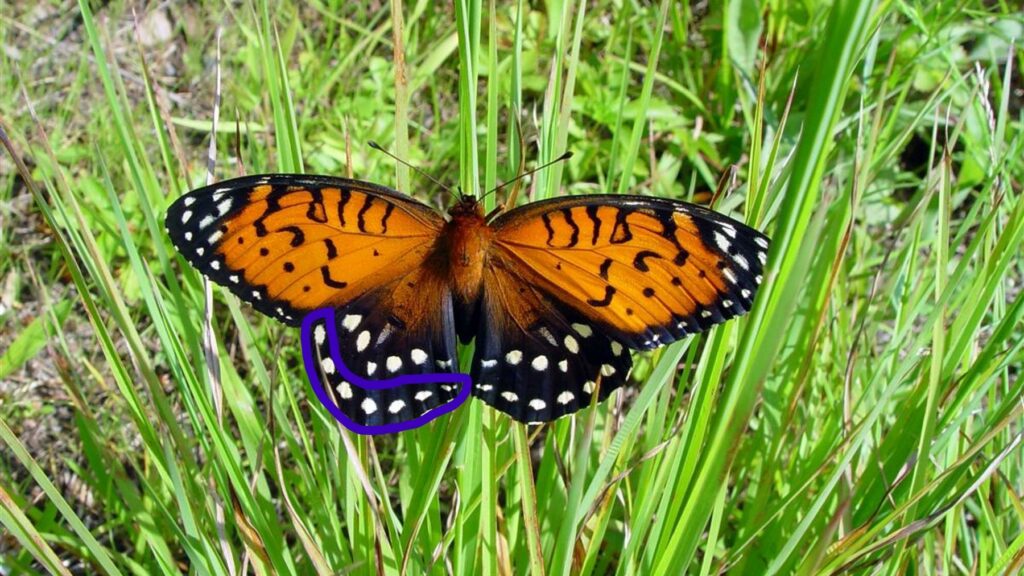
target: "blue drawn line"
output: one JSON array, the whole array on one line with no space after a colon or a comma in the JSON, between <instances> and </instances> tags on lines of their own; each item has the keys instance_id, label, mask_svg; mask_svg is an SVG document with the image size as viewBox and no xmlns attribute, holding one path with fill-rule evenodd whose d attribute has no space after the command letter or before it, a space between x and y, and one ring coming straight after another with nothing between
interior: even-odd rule
<instances>
[{"instance_id":1,"label":"blue drawn line","mask_svg":"<svg viewBox=\"0 0 1024 576\"><path fill-rule=\"evenodd\" d=\"M322 308L309 313L303 319L301 333L303 357L308 379L319 400L338 422L355 433L370 435L395 433L420 427L442 415L454 411L468 399L471 389L471 376L463 373L430 373L414 375L405 375L383 380L370 380L353 373L341 359L338 336L334 320L334 308ZM399 386L441 383L454 383L460 386L459 394L450 401L431 409L419 416L406 421L372 426L360 424L352 420L338 407L324 388L319 377L319 365L314 358L315 339L313 335L313 326L318 321L323 321L328 339L329 354L341 376L355 386L369 390L391 389Z\"/></svg>"}]
</instances>

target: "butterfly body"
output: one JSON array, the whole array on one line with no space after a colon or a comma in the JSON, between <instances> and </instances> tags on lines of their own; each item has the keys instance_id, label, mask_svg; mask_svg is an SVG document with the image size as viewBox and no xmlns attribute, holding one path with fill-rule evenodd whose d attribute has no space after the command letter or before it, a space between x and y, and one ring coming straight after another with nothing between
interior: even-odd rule
<instances>
[{"instance_id":1,"label":"butterfly body","mask_svg":"<svg viewBox=\"0 0 1024 576\"><path fill-rule=\"evenodd\" d=\"M439 239L440 256L439 261L447 263L450 283L459 306L466 309L473 309L481 296L483 285L483 272L493 240L493 232L487 224L482 207L473 196L465 196L449 211L450 219Z\"/></svg>"},{"instance_id":2,"label":"butterfly body","mask_svg":"<svg viewBox=\"0 0 1024 576\"><path fill-rule=\"evenodd\" d=\"M445 217L428 206L389 188L350 179L299 175L263 175L231 180L187 193L170 206L165 224L176 247L196 268L266 314L294 326L315 309L334 309L340 359L360 378L377 379L457 370L456 340L475 341L471 370L473 395L522 422L548 421L571 413L624 384L632 365L628 349L650 349L698 332L749 310L761 279L769 240L741 223L701 207L672 200L638 196L597 195L554 198L486 216L477 199L463 195ZM441 384L410 389L364 390L340 378L333 361L323 361L323 372L340 408L357 423L378 424L413 419L455 397L454 387ZM323 338L314 338L322 359L331 356Z\"/></svg>"}]
</instances>

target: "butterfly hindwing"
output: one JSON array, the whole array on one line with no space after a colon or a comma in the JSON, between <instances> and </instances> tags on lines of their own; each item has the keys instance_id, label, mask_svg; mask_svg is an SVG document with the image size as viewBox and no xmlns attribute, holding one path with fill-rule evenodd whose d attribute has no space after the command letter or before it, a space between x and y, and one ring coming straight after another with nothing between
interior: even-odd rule
<instances>
[{"instance_id":1,"label":"butterfly hindwing","mask_svg":"<svg viewBox=\"0 0 1024 576\"><path fill-rule=\"evenodd\" d=\"M341 358L354 373L368 379L382 379L405 375L432 373L451 373L456 367L456 337L451 293L441 279L436 277L431 268L421 267L412 270L392 281L360 297L337 310L335 316L340 343Z\"/></svg>"},{"instance_id":2,"label":"butterfly hindwing","mask_svg":"<svg viewBox=\"0 0 1024 576\"><path fill-rule=\"evenodd\" d=\"M351 337L347 336L348 327L353 325L353 313L333 316L335 327L332 335L325 320L315 321L309 334L310 341L302 344L316 351L317 376L334 405L353 423L359 426L374 427L410 421L453 400L457 393L456 384L447 382L380 387L361 386L357 379L344 376L342 367L336 361L348 355L351 360L343 362L345 366L357 364L350 354L344 352ZM372 325L372 320L368 320L364 326ZM403 372L412 372L408 367Z\"/></svg>"},{"instance_id":3,"label":"butterfly hindwing","mask_svg":"<svg viewBox=\"0 0 1024 576\"><path fill-rule=\"evenodd\" d=\"M430 207L390 189L354 180L306 175L265 175L237 178L192 191L177 199L168 210L166 225L174 245L200 272L264 313L292 325L298 325L305 314L318 308L341 306L406 271L422 266L445 221Z\"/></svg>"},{"instance_id":4,"label":"butterfly hindwing","mask_svg":"<svg viewBox=\"0 0 1024 576\"><path fill-rule=\"evenodd\" d=\"M516 275L509 262L493 261L485 274L483 299L471 373L474 386L472 393L493 407L520 421L529 423L550 421L577 411L589 404L597 389L601 401L625 382L631 367L631 357L623 345L597 330L591 323L555 301Z\"/></svg>"},{"instance_id":5,"label":"butterfly hindwing","mask_svg":"<svg viewBox=\"0 0 1024 576\"><path fill-rule=\"evenodd\" d=\"M506 261L515 262L517 273L593 323L602 332L634 349L649 349L703 330L749 310L763 274L768 245L767 237L741 223L701 207L677 201L648 197L609 195L594 195L554 199L530 204L498 216L492 223L497 251Z\"/></svg>"}]
</instances>

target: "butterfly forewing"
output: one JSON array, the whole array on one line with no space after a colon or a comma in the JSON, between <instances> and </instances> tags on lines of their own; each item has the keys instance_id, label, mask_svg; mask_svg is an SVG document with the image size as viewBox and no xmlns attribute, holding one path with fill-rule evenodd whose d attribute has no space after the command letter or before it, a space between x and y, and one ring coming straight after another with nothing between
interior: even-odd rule
<instances>
[{"instance_id":1,"label":"butterfly forewing","mask_svg":"<svg viewBox=\"0 0 1024 576\"><path fill-rule=\"evenodd\" d=\"M295 175L268 175L236 178L190 192L174 202L168 211L167 226L174 245L198 270L266 314L296 326L307 312L328 306L339 307L407 271L422 266L445 220L429 207L389 189L348 179Z\"/></svg>"},{"instance_id":2,"label":"butterfly forewing","mask_svg":"<svg viewBox=\"0 0 1024 576\"><path fill-rule=\"evenodd\" d=\"M294 325L308 313L322 308L333 308L342 361L358 376L378 379L404 375L451 371L455 356L455 337L449 288L435 269L426 264L445 220L429 207L392 190L359 181L300 175L274 175L239 178L194 191L177 200L168 211L167 225L176 247L189 261L212 280L228 288L262 312Z\"/></svg>"},{"instance_id":3,"label":"butterfly forewing","mask_svg":"<svg viewBox=\"0 0 1024 576\"><path fill-rule=\"evenodd\" d=\"M761 279L768 247L767 237L741 223L705 209L678 201L632 196L589 196L561 198L535 203L499 216L494 222L497 259L507 261L528 284L535 285L595 325L595 329L636 349L649 349L706 329L749 310Z\"/></svg>"}]
</instances>

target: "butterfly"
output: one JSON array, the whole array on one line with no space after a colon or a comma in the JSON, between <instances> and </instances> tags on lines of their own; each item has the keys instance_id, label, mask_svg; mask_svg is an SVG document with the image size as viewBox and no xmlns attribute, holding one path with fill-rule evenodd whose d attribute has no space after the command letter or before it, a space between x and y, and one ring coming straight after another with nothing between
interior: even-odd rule
<instances>
[{"instance_id":1,"label":"butterfly","mask_svg":"<svg viewBox=\"0 0 1024 576\"><path fill-rule=\"evenodd\" d=\"M369 182L326 176L275 174L240 177L195 190L178 198L168 209L165 224L174 246L200 272L265 314L296 327L311 312L330 308L335 315L319 319L305 345L317 348L327 387L343 412L355 423L370 426L409 421L454 399L457 386L442 383L380 389L352 386L335 367L325 333L326 321L338 337L336 353L353 374L372 380L407 375L454 373L458 369L457 342L476 342L470 367L472 395L520 422L547 422L575 412L624 385L633 364L629 350L648 350L700 332L750 310L763 274L770 239L757 230L703 207L674 200L632 195L586 195L555 198L486 214L478 198L461 194L446 216L433 208L395 190Z\"/></svg>"}]
</instances>

